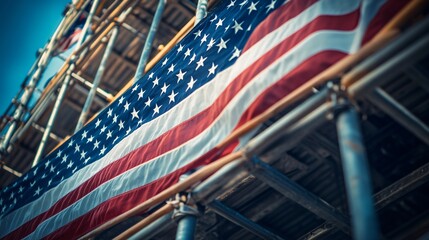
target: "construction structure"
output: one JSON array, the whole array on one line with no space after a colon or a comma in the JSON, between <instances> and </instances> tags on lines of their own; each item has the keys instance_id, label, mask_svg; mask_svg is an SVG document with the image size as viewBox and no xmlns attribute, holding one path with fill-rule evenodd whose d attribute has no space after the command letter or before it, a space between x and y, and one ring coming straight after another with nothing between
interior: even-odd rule
<instances>
[{"instance_id":1,"label":"construction structure","mask_svg":"<svg viewBox=\"0 0 429 240\"><path fill-rule=\"evenodd\" d=\"M276 114L264 116L264 126L242 151L218 160L217 165L208 165L177 184L174 189L158 198L152 206L144 205L127 215L84 236L110 239L114 237L138 239L189 239L195 233L197 239L376 239L382 236L388 239L419 239L429 233L429 146L429 21L427 4L423 1L411 1L374 40L359 51L302 86L276 106ZM29 73L22 91L3 116L0 129L2 134L0 187L5 187L63 142L107 105L127 89L149 69L203 17L207 2L186 0L170 1L80 1L69 7L62 22ZM46 87L32 109L27 108L29 97L52 56L59 41L80 15L87 10L87 28L91 28L93 33L84 41L78 42L78 47ZM169 200L163 207L157 204ZM140 211L150 208L149 213Z\"/></svg>"}]
</instances>

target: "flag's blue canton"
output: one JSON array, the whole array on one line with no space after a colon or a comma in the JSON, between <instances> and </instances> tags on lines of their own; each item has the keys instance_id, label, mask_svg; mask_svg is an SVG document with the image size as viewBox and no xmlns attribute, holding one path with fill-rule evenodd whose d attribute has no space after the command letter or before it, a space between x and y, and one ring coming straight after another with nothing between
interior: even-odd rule
<instances>
[{"instance_id":1,"label":"flag's blue canton","mask_svg":"<svg viewBox=\"0 0 429 240\"><path fill-rule=\"evenodd\" d=\"M121 97L101 112L98 117L86 126L17 181L11 185L2 190L0 197L0 213L3 215L28 203L39 197L45 192L73 174L81 168L103 157L116 143L142 125L163 114L200 87L211 80L219 72L232 65L239 56L251 32L273 9L277 8L281 1L246 1L223 1L149 72Z\"/></svg>"}]
</instances>

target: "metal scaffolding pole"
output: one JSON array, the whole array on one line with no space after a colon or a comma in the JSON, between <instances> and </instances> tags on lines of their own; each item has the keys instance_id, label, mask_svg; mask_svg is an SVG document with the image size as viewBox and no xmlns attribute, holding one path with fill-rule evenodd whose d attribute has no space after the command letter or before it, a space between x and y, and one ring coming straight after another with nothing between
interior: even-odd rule
<instances>
[{"instance_id":1,"label":"metal scaffolding pole","mask_svg":"<svg viewBox=\"0 0 429 240\"><path fill-rule=\"evenodd\" d=\"M270 145L274 144L284 137L284 130L289 128L306 116L313 112L314 113L321 105L327 101L330 91L328 88L324 88L316 93L308 99L300 104L283 117L253 139L249 141L245 148L245 153L248 158L250 158L254 155L262 153L270 147ZM322 110L322 115L324 114Z\"/></svg>"},{"instance_id":2,"label":"metal scaffolding pole","mask_svg":"<svg viewBox=\"0 0 429 240\"><path fill-rule=\"evenodd\" d=\"M23 134L27 131L30 126L32 126L32 123L36 121L36 119L38 119L42 113L47 107L50 102L54 100L55 96L54 92L50 92L47 96L47 98L42 103L39 107L34 110L30 117L21 128L17 129L16 133L13 136L11 142L14 142L21 138Z\"/></svg>"},{"instance_id":3,"label":"metal scaffolding pole","mask_svg":"<svg viewBox=\"0 0 429 240\"><path fill-rule=\"evenodd\" d=\"M72 77L78 81L84 86L88 87L90 90L93 86L93 83L92 83L75 73L72 73ZM109 101L113 98L113 95L102 89L98 87L97 86L96 92L99 96Z\"/></svg>"},{"instance_id":4,"label":"metal scaffolding pole","mask_svg":"<svg viewBox=\"0 0 429 240\"><path fill-rule=\"evenodd\" d=\"M307 133L311 132L327 120L325 115L329 113L332 109L333 105L329 103L325 103L328 98L329 89L325 88L318 92L305 101L290 111L283 117L261 133L254 137L244 148L244 154L249 160L252 156L264 153L271 145L277 144L281 141L284 143L281 147L283 151L289 150L287 148L293 146L303 138ZM205 204L209 203L222 192L236 184L248 174L244 165L244 161L239 160L231 163L225 166L196 187L192 192L193 198L198 202ZM318 107L322 105L322 112ZM289 136L285 140L284 136ZM311 116L306 118L307 114Z\"/></svg>"},{"instance_id":5,"label":"metal scaffolding pole","mask_svg":"<svg viewBox=\"0 0 429 240\"><path fill-rule=\"evenodd\" d=\"M135 82L139 80L144 74L146 65L150 54L154 38L157 31L157 29L161 20L162 15L165 6L166 0L159 0L156 12L153 19L147 38L140 58L134 77Z\"/></svg>"},{"instance_id":6,"label":"metal scaffolding pole","mask_svg":"<svg viewBox=\"0 0 429 240\"><path fill-rule=\"evenodd\" d=\"M381 239L378 223L372 198L372 191L367 160L359 123L358 115L354 108L349 108L338 115L337 122L337 131L342 160L343 171L348 198L349 206L351 213L354 240L366 240Z\"/></svg>"},{"instance_id":7,"label":"metal scaffolding pole","mask_svg":"<svg viewBox=\"0 0 429 240\"><path fill-rule=\"evenodd\" d=\"M194 26L198 24L206 15L207 10L208 0L199 0L197 5L196 12L196 19L194 25Z\"/></svg>"},{"instance_id":8,"label":"metal scaffolding pole","mask_svg":"<svg viewBox=\"0 0 429 240\"><path fill-rule=\"evenodd\" d=\"M12 168L8 166L2 161L0 161L0 164L1 168L10 173L18 177L21 177L22 175L22 173L17 171Z\"/></svg>"},{"instance_id":9,"label":"metal scaffolding pole","mask_svg":"<svg viewBox=\"0 0 429 240\"><path fill-rule=\"evenodd\" d=\"M5 117L7 117L10 110L14 111L10 114L14 114L16 109L12 109L14 105L15 106L19 105L19 100L23 93L27 89L21 87L21 88L12 100L12 102L10 103L2 116L2 121L3 121L0 126L0 133L5 128L8 121L7 121L5 125ZM47 43L43 48L42 54L38 54L37 58L34 62L24 79L20 86L22 86L26 85L32 77L34 73L37 68L44 51L45 51L48 45ZM0 149L1 147L2 142L0 140Z\"/></svg>"},{"instance_id":10,"label":"metal scaffolding pole","mask_svg":"<svg viewBox=\"0 0 429 240\"><path fill-rule=\"evenodd\" d=\"M263 239L269 239L282 240L283 238L274 233L258 224L252 221L241 214L235 211L227 206L216 200L206 205L211 209L218 214L232 222L238 225L251 232L257 236Z\"/></svg>"},{"instance_id":11,"label":"metal scaffolding pole","mask_svg":"<svg viewBox=\"0 0 429 240\"><path fill-rule=\"evenodd\" d=\"M89 92L82 110L75 129L74 132L76 132L80 130L86 121L92 102L103 74L107 63L107 61L113 49L114 44L117 38L119 31L119 27L117 24L111 31L111 35L102 58L100 65L97 70L97 72L94 79L93 84Z\"/></svg>"},{"instance_id":12,"label":"metal scaffolding pole","mask_svg":"<svg viewBox=\"0 0 429 240\"><path fill-rule=\"evenodd\" d=\"M175 219L176 220L178 225L177 228L176 236L176 240L193 240L194 238L196 228L197 218L199 214L196 208L190 206L183 203L180 203L180 205L178 209L176 209L173 215L173 219Z\"/></svg>"},{"instance_id":13,"label":"metal scaffolding pole","mask_svg":"<svg viewBox=\"0 0 429 240\"><path fill-rule=\"evenodd\" d=\"M33 161L32 167L34 167L41 159L54 122L58 113L60 107L64 98L67 89L71 79L71 75L75 67L75 63L74 63L76 56L72 56L72 62L68 68L67 73L63 82L53 109L49 119L43 135L35 157ZM99 0L94 0L91 7L90 12L87 18L84 26L82 30L81 35L76 45L76 49L79 49L82 44L84 40L89 27L98 5Z\"/></svg>"},{"instance_id":14,"label":"metal scaffolding pole","mask_svg":"<svg viewBox=\"0 0 429 240\"><path fill-rule=\"evenodd\" d=\"M33 168L39 162L42 157L43 152L51 132L52 128L60 107L64 98L65 94L71 78L71 74L74 69L75 65L73 63L69 68L66 76L58 94L57 99L55 102L52 112L50 116L44 132L40 143L33 161L32 166Z\"/></svg>"},{"instance_id":15,"label":"metal scaffolding pole","mask_svg":"<svg viewBox=\"0 0 429 240\"><path fill-rule=\"evenodd\" d=\"M372 93L368 94L368 98L370 101L384 112L395 120L421 140L429 146L429 127L411 112L394 99L387 93L383 90L379 88L375 88Z\"/></svg>"},{"instance_id":16,"label":"metal scaffolding pole","mask_svg":"<svg viewBox=\"0 0 429 240\"><path fill-rule=\"evenodd\" d=\"M398 52L393 56L376 68L367 74L358 81L349 87L348 91L351 96L363 96L367 91L383 84L390 80L411 66L425 57L428 53L429 38L429 34L426 34L421 37L417 39L411 44L405 47L402 51Z\"/></svg>"},{"instance_id":17,"label":"metal scaffolding pole","mask_svg":"<svg viewBox=\"0 0 429 240\"><path fill-rule=\"evenodd\" d=\"M334 223L337 227L346 233L350 232L349 231L348 219L344 215L322 199L308 191L268 164L260 160L259 157L255 156L252 158L253 168L253 175L281 193L288 198L324 219Z\"/></svg>"},{"instance_id":18,"label":"metal scaffolding pole","mask_svg":"<svg viewBox=\"0 0 429 240\"><path fill-rule=\"evenodd\" d=\"M245 167L245 160L236 160L226 165L217 171L212 175L196 186L192 191L192 196L193 200L204 205L208 204L224 192L232 188L237 184L243 179L248 176L248 172Z\"/></svg>"},{"instance_id":19,"label":"metal scaffolding pole","mask_svg":"<svg viewBox=\"0 0 429 240\"><path fill-rule=\"evenodd\" d=\"M111 35L108 43L105 50L101 61L93 82L89 93L86 100L78 121L74 133L80 130L86 121L90 110L90 107L92 103L96 93L98 89L98 86L104 73L106 67L107 61L114 48L115 43L119 33L120 23L124 21L129 12L133 9L134 5L133 5L121 14L114 27L111 31Z\"/></svg>"},{"instance_id":20,"label":"metal scaffolding pole","mask_svg":"<svg viewBox=\"0 0 429 240\"><path fill-rule=\"evenodd\" d=\"M172 225L172 213L170 213L165 215L160 218L139 231L127 239L131 240L146 239L150 239L154 237L157 234L161 232L166 229Z\"/></svg>"},{"instance_id":21,"label":"metal scaffolding pole","mask_svg":"<svg viewBox=\"0 0 429 240\"><path fill-rule=\"evenodd\" d=\"M397 58L398 55L402 55L406 52L402 51L407 48L411 47L416 44L416 41L421 38L424 34L428 32L429 28L429 17L417 23L408 30L402 34L382 48L375 52L369 56L356 66L352 69L343 77L341 81L343 86L347 86L359 85L362 80L361 78L368 73L370 74L375 69L379 69L379 65L383 65L387 62L391 62L392 58ZM398 64L399 68L392 69L395 71L403 71L404 67L401 68L401 66L405 66L409 62L403 62ZM410 63L414 61L413 57L420 55L412 52ZM385 72L383 76L388 76ZM423 45L424 48L427 45ZM389 71L389 74L393 71Z\"/></svg>"}]
</instances>

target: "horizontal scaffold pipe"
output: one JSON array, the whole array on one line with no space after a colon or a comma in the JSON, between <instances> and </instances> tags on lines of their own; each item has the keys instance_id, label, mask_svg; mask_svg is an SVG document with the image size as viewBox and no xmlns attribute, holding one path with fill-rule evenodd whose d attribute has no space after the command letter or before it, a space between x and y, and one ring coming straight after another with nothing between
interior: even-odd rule
<instances>
[{"instance_id":1,"label":"horizontal scaffold pipe","mask_svg":"<svg viewBox=\"0 0 429 240\"><path fill-rule=\"evenodd\" d=\"M147 226L155 221L160 218L172 212L175 208L174 204L168 203L162 207L139 222L114 238L114 240L127 239L128 239L136 233L141 229Z\"/></svg>"},{"instance_id":2,"label":"horizontal scaffold pipe","mask_svg":"<svg viewBox=\"0 0 429 240\"><path fill-rule=\"evenodd\" d=\"M370 90L378 86L383 84L397 76L411 66L428 55L429 51L427 47L429 44L429 34L426 34L419 39L418 39L401 51L397 53L375 69L367 74L358 81L352 85L348 88L348 92L350 96L357 97L364 95Z\"/></svg>"},{"instance_id":3,"label":"horizontal scaffold pipe","mask_svg":"<svg viewBox=\"0 0 429 240\"><path fill-rule=\"evenodd\" d=\"M328 89L326 88L321 91L316 93L307 100L293 109L284 116L251 140L244 148L244 154L249 160L253 155L262 154L268 145L273 143L283 136L290 136L288 141L284 141L280 144L284 151L289 150L283 146L285 145L292 146L302 139L306 135L300 133L301 129L306 129L307 132L311 131L317 127L322 123L326 121L325 117L318 119L323 122L312 121L313 116L307 117L307 123L302 124L302 119L328 100ZM207 203L211 202L216 197L218 193L226 190L243 179L247 174L244 167L244 161L234 161L221 169L195 188L192 193L193 198L198 202ZM331 109L332 104L329 105L322 114L328 114ZM312 126L313 122L318 124Z\"/></svg>"},{"instance_id":4,"label":"horizontal scaffold pipe","mask_svg":"<svg viewBox=\"0 0 429 240\"><path fill-rule=\"evenodd\" d=\"M129 240L150 239L154 237L157 234L167 229L174 224L173 223L172 216L173 214L170 210L170 212L154 221L150 224L149 224L145 227L129 238Z\"/></svg>"},{"instance_id":5,"label":"horizontal scaffold pipe","mask_svg":"<svg viewBox=\"0 0 429 240\"><path fill-rule=\"evenodd\" d=\"M252 221L248 218L236 211L220 202L216 200L208 204L208 207L215 212L223 217L236 224L242 227L251 232L257 236L263 239L280 240L284 239L271 231Z\"/></svg>"},{"instance_id":6,"label":"horizontal scaffold pipe","mask_svg":"<svg viewBox=\"0 0 429 240\"><path fill-rule=\"evenodd\" d=\"M252 174L282 194L289 199L298 204L317 215L317 216L333 223L340 229L346 233L350 233L350 228L347 217L322 199L304 188L277 170L261 160L257 156L252 158L253 165Z\"/></svg>"},{"instance_id":7,"label":"horizontal scaffold pipe","mask_svg":"<svg viewBox=\"0 0 429 240\"><path fill-rule=\"evenodd\" d=\"M1 168L10 173L16 176L17 177L21 177L22 175L22 173L17 171L14 169L3 163L0 163Z\"/></svg>"},{"instance_id":8,"label":"horizontal scaffold pipe","mask_svg":"<svg viewBox=\"0 0 429 240\"><path fill-rule=\"evenodd\" d=\"M420 15L421 13L425 11L426 7L429 5L429 1L425 0L412 0L398 13L395 16L391 21L389 21L377 35L376 38L383 35L388 33L390 31L396 29L400 31L404 30L408 25L414 21L416 16Z\"/></svg>"},{"instance_id":9,"label":"horizontal scaffold pipe","mask_svg":"<svg viewBox=\"0 0 429 240\"><path fill-rule=\"evenodd\" d=\"M407 129L426 144L429 145L429 127L411 112L394 99L382 89L376 88L368 95L368 99L375 105L380 109Z\"/></svg>"},{"instance_id":10,"label":"horizontal scaffold pipe","mask_svg":"<svg viewBox=\"0 0 429 240\"><path fill-rule=\"evenodd\" d=\"M192 195L194 201L201 202L210 203L214 198L207 199L207 196L213 196L212 192L221 189L226 190L225 186L221 186L218 182L221 179L226 179L230 182L226 185L231 186L242 180L236 175L228 174L234 172L239 174L238 176L245 176L243 172L247 168L242 168L245 159L238 156L241 155L248 155L240 151L227 156L236 156L228 159L222 158L199 170L183 181L173 186L178 186L187 181L191 178L196 179L194 175L199 173L200 171L211 172L212 165L221 162L217 171L204 182L195 188ZM309 107L317 109L305 116L299 121L294 118L286 118L286 121L279 121L275 123L268 129L271 133L270 128L279 129L279 125L284 127L282 135L291 136L279 145L284 151L288 150L283 147L286 144L288 149L295 145L308 134L327 121L326 116L333 111L334 103L323 103L320 107L309 104L305 109L300 108L296 111L307 113ZM152 204L147 202L143 203L144 207L139 206L133 213L125 213L92 232L84 236L85 239L92 237L100 233L106 229L130 217L134 214L159 203L158 200ZM139 223L132 227L130 231L127 230L127 234L134 234L144 227L151 223L146 220L141 221L145 223ZM153 198L159 199L166 199L174 194L170 192L162 198L157 195ZM191 184L177 192L183 191L192 186ZM320 104L320 101L308 100L311 102ZM264 139L271 136L264 135L260 137ZM297 124L287 124L293 121ZM319 96L314 96L315 99L319 99ZM278 157L275 154L271 156ZM120 235L123 237L129 235ZM319 95L323 95L322 91Z\"/></svg>"},{"instance_id":11,"label":"horizontal scaffold pipe","mask_svg":"<svg viewBox=\"0 0 429 240\"><path fill-rule=\"evenodd\" d=\"M348 88L361 79L367 74L373 70L378 66L389 60L395 56L405 48L409 47L414 44L417 39L429 31L429 18L427 18L417 23L408 30L402 34L390 44L385 47L379 51L376 52L353 69L342 77L342 85Z\"/></svg>"}]
</instances>

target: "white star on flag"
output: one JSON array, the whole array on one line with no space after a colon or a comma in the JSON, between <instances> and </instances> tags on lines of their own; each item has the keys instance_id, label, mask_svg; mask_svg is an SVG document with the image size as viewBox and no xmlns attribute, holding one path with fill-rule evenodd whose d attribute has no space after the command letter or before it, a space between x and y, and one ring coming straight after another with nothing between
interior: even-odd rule
<instances>
[{"instance_id":1,"label":"white star on flag","mask_svg":"<svg viewBox=\"0 0 429 240\"><path fill-rule=\"evenodd\" d=\"M186 90L187 91L190 89L192 89L194 85L196 82L196 81L191 75L191 78L187 85L188 86Z\"/></svg>"},{"instance_id":2,"label":"white star on flag","mask_svg":"<svg viewBox=\"0 0 429 240\"><path fill-rule=\"evenodd\" d=\"M183 81L184 76L186 73L187 72L182 72L182 70L180 69L178 74L176 74L176 75L178 79L177 78L177 83L179 83L182 79Z\"/></svg>"},{"instance_id":3,"label":"white star on flag","mask_svg":"<svg viewBox=\"0 0 429 240\"><path fill-rule=\"evenodd\" d=\"M139 119L139 117L138 112L140 112L135 110L137 109L133 108L133 110L131 114L132 114L132 119L136 118ZM149 104L150 106L150 103Z\"/></svg>"},{"instance_id":4,"label":"white star on flag","mask_svg":"<svg viewBox=\"0 0 429 240\"><path fill-rule=\"evenodd\" d=\"M160 109L162 105L158 106L158 104L155 104L155 107L153 111L154 111L153 115L158 114L159 114Z\"/></svg>"},{"instance_id":5,"label":"white star on flag","mask_svg":"<svg viewBox=\"0 0 429 240\"><path fill-rule=\"evenodd\" d=\"M218 46L218 53L223 49L227 49L227 47L226 43L228 43L229 39L226 41L225 41L221 38L220 37L220 42L215 46Z\"/></svg>"},{"instance_id":6,"label":"white star on flag","mask_svg":"<svg viewBox=\"0 0 429 240\"><path fill-rule=\"evenodd\" d=\"M239 23L238 22L234 20L234 26L232 27L234 30L235 35L238 31L243 30L242 26L240 26L244 23L243 22Z\"/></svg>"},{"instance_id":7,"label":"white star on flag","mask_svg":"<svg viewBox=\"0 0 429 240\"><path fill-rule=\"evenodd\" d=\"M199 62L198 60L196 69L197 71L200 67L204 66L204 62L207 58L208 57L203 58L201 55Z\"/></svg>"},{"instance_id":8,"label":"white star on flag","mask_svg":"<svg viewBox=\"0 0 429 240\"><path fill-rule=\"evenodd\" d=\"M174 102L175 102L175 97L176 97L178 93L175 93L173 89L171 93L168 97L169 97L169 103Z\"/></svg>"}]
</instances>

